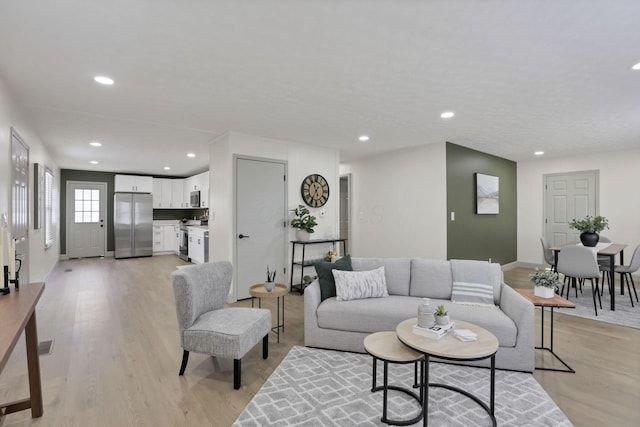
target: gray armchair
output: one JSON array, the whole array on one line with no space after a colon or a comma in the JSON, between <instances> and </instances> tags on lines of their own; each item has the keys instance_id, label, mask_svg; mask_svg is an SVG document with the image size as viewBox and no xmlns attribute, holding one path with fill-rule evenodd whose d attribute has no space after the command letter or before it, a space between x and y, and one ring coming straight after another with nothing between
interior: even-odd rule
<instances>
[{"instance_id":1,"label":"gray armchair","mask_svg":"<svg viewBox=\"0 0 640 427\"><path fill-rule=\"evenodd\" d=\"M559 254L557 266L557 272L571 278L571 285L567 284L567 300L569 297L570 286L576 287L576 297L577 295L577 284L576 279L590 279L591 283L595 314L597 317L596 294L597 294L601 310L602 306L599 288L599 282L600 272L597 260L596 252L592 249L587 247L575 245L576 246L567 246L563 248ZM563 294L565 285L563 285L560 295Z\"/></svg>"},{"instance_id":2,"label":"gray armchair","mask_svg":"<svg viewBox=\"0 0 640 427\"><path fill-rule=\"evenodd\" d=\"M543 250L543 254L546 262L551 266L551 271L556 271L555 258L553 251L551 250L550 246L544 236L540 238Z\"/></svg>"},{"instance_id":3,"label":"gray armchair","mask_svg":"<svg viewBox=\"0 0 640 427\"><path fill-rule=\"evenodd\" d=\"M631 285L632 287L636 298L636 302L638 302L638 295L632 275L634 273L640 269L640 244L634 251L630 264L628 266L622 265L615 265L615 273L620 273L620 280L621 292L624 291L625 280L632 307L634 307L633 298L631 292ZM605 278L606 278L610 281L609 275L610 271L610 265L608 264L601 264L600 269L603 273L603 289ZM610 282L609 285L610 292L614 291L613 286Z\"/></svg>"},{"instance_id":4,"label":"gray armchair","mask_svg":"<svg viewBox=\"0 0 640 427\"><path fill-rule=\"evenodd\" d=\"M262 353L265 360L268 356L268 335L271 330L271 312L265 309L243 308L223 308L231 285L232 267L230 262L213 262L184 267L172 272L171 277L175 297L177 317L183 354L179 375L184 375L190 351L214 356L234 359L234 389L239 389L241 381L241 358L262 339L263 345Z\"/></svg>"}]
</instances>

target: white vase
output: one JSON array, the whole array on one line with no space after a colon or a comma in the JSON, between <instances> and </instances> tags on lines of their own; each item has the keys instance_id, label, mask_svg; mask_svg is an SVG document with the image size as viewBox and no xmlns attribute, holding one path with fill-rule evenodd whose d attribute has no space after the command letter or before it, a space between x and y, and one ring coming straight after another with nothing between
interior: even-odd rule
<instances>
[{"instance_id":1,"label":"white vase","mask_svg":"<svg viewBox=\"0 0 640 427\"><path fill-rule=\"evenodd\" d=\"M264 282L264 286L267 291L268 292L272 292L272 291L275 287L275 282Z\"/></svg>"},{"instance_id":2,"label":"white vase","mask_svg":"<svg viewBox=\"0 0 640 427\"><path fill-rule=\"evenodd\" d=\"M553 298L555 294L555 292L553 288L546 287L542 286L535 286L534 289L534 295L541 298Z\"/></svg>"},{"instance_id":3,"label":"white vase","mask_svg":"<svg viewBox=\"0 0 640 427\"><path fill-rule=\"evenodd\" d=\"M309 232L303 229L297 229L296 234L297 240L300 241L305 241L309 240L310 234Z\"/></svg>"}]
</instances>

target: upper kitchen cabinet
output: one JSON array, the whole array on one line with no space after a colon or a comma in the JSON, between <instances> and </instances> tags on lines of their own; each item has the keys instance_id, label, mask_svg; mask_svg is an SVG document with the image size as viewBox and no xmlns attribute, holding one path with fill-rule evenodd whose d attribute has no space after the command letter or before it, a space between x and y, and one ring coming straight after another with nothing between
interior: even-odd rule
<instances>
[{"instance_id":1,"label":"upper kitchen cabinet","mask_svg":"<svg viewBox=\"0 0 640 427\"><path fill-rule=\"evenodd\" d=\"M174 202L173 197L173 180L164 178L153 178L153 209L165 209L177 207Z\"/></svg>"},{"instance_id":2,"label":"upper kitchen cabinet","mask_svg":"<svg viewBox=\"0 0 640 427\"><path fill-rule=\"evenodd\" d=\"M184 191L186 199L190 200L191 192L196 191L200 191L200 208L204 208L208 207L209 176L209 171L202 173L185 179Z\"/></svg>"},{"instance_id":3,"label":"upper kitchen cabinet","mask_svg":"<svg viewBox=\"0 0 640 427\"><path fill-rule=\"evenodd\" d=\"M172 179L172 197L174 208L185 208L189 207L187 200L184 196L184 179Z\"/></svg>"},{"instance_id":4,"label":"upper kitchen cabinet","mask_svg":"<svg viewBox=\"0 0 640 427\"><path fill-rule=\"evenodd\" d=\"M149 193L153 193L153 178L148 176L124 175L115 174L115 192L128 192Z\"/></svg>"}]
</instances>

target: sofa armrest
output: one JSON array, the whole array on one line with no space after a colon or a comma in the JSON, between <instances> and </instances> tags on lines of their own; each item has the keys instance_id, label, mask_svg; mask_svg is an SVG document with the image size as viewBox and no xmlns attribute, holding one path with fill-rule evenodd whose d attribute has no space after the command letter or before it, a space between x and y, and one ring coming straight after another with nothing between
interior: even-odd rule
<instances>
[{"instance_id":1,"label":"sofa armrest","mask_svg":"<svg viewBox=\"0 0 640 427\"><path fill-rule=\"evenodd\" d=\"M304 319L305 345L319 328L317 315L316 311L321 302L321 297L319 283L317 279L305 288L304 293Z\"/></svg>"},{"instance_id":2,"label":"sofa armrest","mask_svg":"<svg viewBox=\"0 0 640 427\"><path fill-rule=\"evenodd\" d=\"M503 282L501 292L500 308L516 325L518 331L517 340L517 346L524 345L534 347L535 323L535 314L533 304L509 286Z\"/></svg>"}]
</instances>

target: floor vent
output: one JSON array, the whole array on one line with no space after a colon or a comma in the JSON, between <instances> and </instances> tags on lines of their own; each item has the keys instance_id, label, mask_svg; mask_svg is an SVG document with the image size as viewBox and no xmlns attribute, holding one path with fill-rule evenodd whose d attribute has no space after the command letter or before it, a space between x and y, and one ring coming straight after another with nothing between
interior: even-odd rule
<instances>
[{"instance_id":1,"label":"floor vent","mask_svg":"<svg viewBox=\"0 0 640 427\"><path fill-rule=\"evenodd\" d=\"M39 343L38 348L38 354L41 356L45 355L49 355L52 353L53 345L53 340L49 340L47 341L43 341Z\"/></svg>"},{"instance_id":2,"label":"floor vent","mask_svg":"<svg viewBox=\"0 0 640 427\"><path fill-rule=\"evenodd\" d=\"M63 271L67 272L71 272L73 270L70 268L68 268Z\"/></svg>"}]
</instances>

